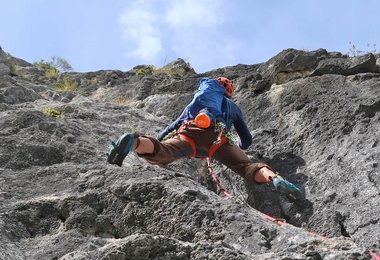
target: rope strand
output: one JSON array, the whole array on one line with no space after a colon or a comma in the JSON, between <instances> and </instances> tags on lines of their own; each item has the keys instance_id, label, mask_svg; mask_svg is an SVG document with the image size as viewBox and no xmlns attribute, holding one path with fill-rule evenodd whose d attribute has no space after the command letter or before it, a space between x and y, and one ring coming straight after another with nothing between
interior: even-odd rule
<instances>
[{"instance_id":1,"label":"rope strand","mask_svg":"<svg viewBox=\"0 0 380 260\"><path fill-rule=\"evenodd\" d=\"M232 195L227 191L223 188L219 180L215 174L212 167L211 166L210 159L208 156L206 159L207 163L207 167L214 181L218 187L223 193L227 198L232 199Z\"/></svg>"}]
</instances>

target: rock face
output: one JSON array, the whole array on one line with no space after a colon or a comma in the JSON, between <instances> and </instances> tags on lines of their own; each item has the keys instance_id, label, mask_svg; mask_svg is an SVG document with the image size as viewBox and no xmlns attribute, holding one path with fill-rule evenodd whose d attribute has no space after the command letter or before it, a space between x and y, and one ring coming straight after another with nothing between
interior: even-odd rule
<instances>
[{"instance_id":1,"label":"rock face","mask_svg":"<svg viewBox=\"0 0 380 260\"><path fill-rule=\"evenodd\" d=\"M0 259L251 259L372 259L380 250L380 72L377 62L379 57L372 54L358 57L348 57L339 53L330 53L322 49L311 52L287 49L263 64L231 66L198 75L185 61L179 59L156 71L148 66L139 66L129 71L106 71L61 74L57 81L75 82L75 91L58 91L54 80L48 79L41 70L19 59L15 65L19 76L10 76L9 64L0 52ZM254 139L247 153L252 159L266 162L305 191L306 199L299 201L277 194L270 185L248 185L233 172L214 162L214 170L219 173L222 185L233 194L233 200L225 199L207 175L207 170L202 162L194 159L182 160L163 168L149 165L134 155L127 157L122 168L106 164L106 154L111 140L125 132L137 131L154 136L176 117L190 100L200 77L227 76L233 80L237 91L234 99L242 109ZM280 225L267 219L261 212L285 220L288 224Z\"/></svg>"}]
</instances>

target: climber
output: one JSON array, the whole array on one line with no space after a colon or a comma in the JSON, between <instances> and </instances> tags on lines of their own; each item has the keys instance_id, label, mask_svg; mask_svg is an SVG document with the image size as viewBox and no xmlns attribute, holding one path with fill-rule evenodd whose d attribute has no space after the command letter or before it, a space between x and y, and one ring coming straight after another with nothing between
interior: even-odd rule
<instances>
[{"instance_id":1,"label":"climber","mask_svg":"<svg viewBox=\"0 0 380 260\"><path fill-rule=\"evenodd\" d=\"M244 152L252 143L252 137L244 120L240 108L231 100L234 90L232 82L223 76L216 79L206 78L201 79L198 90L191 101L176 120L165 128L156 138L135 133L126 133L114 142L108 154L107 162L121 166L124 158L133 150L138 156L155 165L165 165L181 158L189 157L202 158L213 158L225 165L244 178L247 182L256 183L268 183L272 182L276 190L282 193L297 197L303 193L300 189L280 176L267 164L252 162ZM238 145L232 143L230 131L233 124L240 139ZM202 117L198 121L197 117Z\"/></svg>"}]
</instances>

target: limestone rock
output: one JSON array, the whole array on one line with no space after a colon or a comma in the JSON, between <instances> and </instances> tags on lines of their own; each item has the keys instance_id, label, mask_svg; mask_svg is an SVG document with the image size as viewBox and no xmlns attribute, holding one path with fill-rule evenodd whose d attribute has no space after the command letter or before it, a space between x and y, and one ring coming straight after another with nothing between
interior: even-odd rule
<instances>
[{"instance_id":1,"label":"limestone rock","mask_svg":"<svg viewBox=\"0 0 380 260\"><path fill-rule=\"evenodd\" d=\"M7 55L1 48L0 50L0 77L4 76L5 75L9 75L10 71L9 65L7 59Z\"/></svg>"},{"instance_id":2,"label":"limestone rock","mask_svg":"<svg viewBox=\"0 0 380 260\"><path fill-rule=\"evenodd\" d=\"M12 76L4 72L0 86L0 259L264 259L371 259L370 250L379 253L380 213L379 135L380 121L380 75L376 66L376 56L370 54L358 57L348 57L339 53L330 53L322 49L311 52L287 49L262 64L229 66L198 75L181 59L167 65L171 68L179 68L187 73L136 73L149 68L148 64L136 67L130 71L108 70L83 73L62 73L59 79L77 83L75 90L58 91L54 81L49 80L32 66L18 67L26 73ZM138 131L144 134L154 136L181 113L183 108L191 99L199 79L205 76L216 77L223 75L231 78L237 91L234 99L241 108L253 136L253 144L246 152L253 160L266 162L305 192L307 198L299 201L279 194L269 185L246 184L239 176L215 162L213 166L223 186L235 196L232 200L225 199L207 175L204 163L195 159L180 160L166 167L151 166L133 155L127 157L122 168L106 164L106 155L111 141L126 132ZM268 219L263 213L286 220L287 224L281 225Z\"/></svg>"}]
</instances>

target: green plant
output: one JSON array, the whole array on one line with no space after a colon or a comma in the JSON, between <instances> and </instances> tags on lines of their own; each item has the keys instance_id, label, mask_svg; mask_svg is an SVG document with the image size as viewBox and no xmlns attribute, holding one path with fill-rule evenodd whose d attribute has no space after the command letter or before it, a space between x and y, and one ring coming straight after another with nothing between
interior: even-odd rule
<instances>
[{"instance_id":1,"label":"green plant","mask_svg":"<svg viewBox=\"0 0 380 260\"><path fill-rule=\"evenodd\" d=\"M97 86L98 82L99 81L95 78L92 78L90 81L90 86L93 87Z\"/></svg>"},{"instance_id":2,"label":"green plant","mask_svg":"<svg viewBox=\"0 0 380 260\"><path fill-rule=\"evenodd\" d=\"M45 76L50 79L57 80L57 79L59 75L59 71L56 69L52 67L52 68L47 69L45 72Z\"/></svg>"},{"instance_id":3,"label":"green plant","mask_svg":"<svg viewBox=\"0 0 380 260\"><path fill-rule=\"evenodd\" d=\"M174 70L170 67L161 67L163 68L156 69L153 71L153 75L159 75L163 74L170 75L174 74L173 71Z\"/></svg>"},{"instance_id":4,"label":"green plant","mask_svg":"<svg viewBox=\"0 0 380 260\"><path fill-rule=\"evenodd\" d=\"M49 107L43 110L44 114L47 114L45 115L53 117L58 118L62 118L62 113L61 111L57 109L52 107Z\"/></svg>"},{"instance_id":5,"label":"green plant","mask_svg":"<svg viewBox=\"0 0 380 260\"><path fill-rule=\"evenodd\" d=\"M124 105L129 103L130 101L130 99L126 97L120 96L115 98L112 100L112 104L113 103L121 105Z\"/></svg>"},{"instance_id":6,"label":"green plant","mask_svg":"<svg viewBox=\"0 0 380 260\"><path fill-rule=\"evenodd\" d=\"M50 69L56 69L52 63L47 61L42 60L38 62L34 62L33 65L45 71L49 70Z\"/></svg>"},{"instance_id":7,"label":"green plant","mask_svg":"<svg viewBox=\"0 0 380 260\"><path fill-rule=\"evenodd\" d=\"M140 76L151 75L152 75L155 69L156 68L152 65L146 65L148 66L141 67L136 70L136 75Z\"/></svg>"},{"instance_id":8,"label":"green plant","mask_svg":"<svg viewBox=\"0 0 380 260\"><path fill-rule=\"evenodd\" d=\"M40 60L42 61L32 63L35 64L33 65L41 69L45 72L45 76L50 79L56 80L57 79L59 75L59 70L50 62L46 62L48 61Z\"/></svg>"},{"instance_id":9,"label":"green plant","mask_svg":"<svg viewBox=\"0 0 380 260\"><path fill-rule=\"evenodd\" d=\"M16 70L16 66L13 56L8 53L7 52L6 59L6 60L10 70L9 74L12 76L17 76L18 74Z\"/></svg>"},{"instance_id":10,"label":"green plant","mask_svg":"<svg viewBox=\"0 0 380 260\"><path fill-rule=\"evenodd\" d=\"M47 78L56 80L58 78L60 71L71 71L72 69L71 65L64 59L56 56L55 56L51 58L51 61L46 61L42 60L38 62L34 62L33 64L44 71Z\"/></svg>"},{"instance_id":11,"label":"green plant","mask_svg":"<svg viewBox=\"0 0 380 260\"><path fill-rule=\"evenodd\" d=\"M66 77L63 81L58 82L56 85L56 89L59 91L77 91L78 85L78 84L75 80L71 80Z\"/></svg>"}]
</instances>

